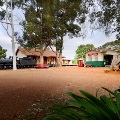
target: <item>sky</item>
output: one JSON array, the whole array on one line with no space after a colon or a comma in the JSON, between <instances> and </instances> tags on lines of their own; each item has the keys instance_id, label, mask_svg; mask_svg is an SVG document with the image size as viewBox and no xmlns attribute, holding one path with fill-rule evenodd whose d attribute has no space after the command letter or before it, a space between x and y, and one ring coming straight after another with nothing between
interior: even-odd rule
<instances>
[{"instance_id":1,"label":"sky","mask_svg":"<svg viewBox=\"0 0 120 120\"><path fill-rule=\"evenodd\" d=\"M93 35L92 36L90 31L87 36L84 39L80 37L78 38L76 38L70 39L68 36L64 37L64 43L63 56L64 54L67 58L71 59L75 59L74 58L76 54L75 51L76 51L79 45L84 44L84 45L89 44L93 44L96 48L101 46L107 42L110 42L115 40L116 38L115 39L115 34L112 34L112 35L108 37L109 36L105 36L105 34L103 32L99 31L95 31Z\"/></svg>"},{"instance_id":2,"label":"sky","mask_svg":"<svg viewBox=\"0 0 120 120\"><path fill-rule=\"evenodd\" d=\"M75 55L76 55L75 51L76 51L79 45L84 44L92 44L96 47L98 47L102 45L107 42L114 41L115 39L115 35L112 35L108 37L105 36L104 33L103 33L99 31L95 31L93 35L89 35L92 33L88 33L87 37L85 38L84 39L80 37L76 38L72 38L72 39L67 36L64 37L64 43L63 56L65 56L67 60L68 59L72 59L70 60L74 59ZM12 46L10 37L8 36L5 30L3 30L3 28L0 24L0 45L5 49L7 49L7 57L12 56ZM17 44L15 44L16 49L17 49L19 45Z\"/></svg>"},{"instance_id":3,"label":"sky","mask_svg":"<svg viewBox=\"0 0 120 120\"><path fill-rule=\"evenodd\" d=\"M91 36L91 32L88 32L87 36L85 36L87 37L83 39L82 37L74 38L72 38L72 39L67 36L64 37L64 43L63 56L67 57L65 58L68 59L73 60L76 54L75 52L77 49L79 45L84 44L92 44L96 47L98 47L102 45L107 42L114 41L115 39L115 34L110 35L108 38L108 36L104 36L106 35L101 31L97 30L98 31L94 31L94 32ZM4 48L2 49L7 49L7 57L12 56L12 47L11 38L9 37L1 24L0 22L0 45ZM15 27L14 25L15 31L18 31L19 32L21 28L20 27L18 24L18 20L19 21L23 19L23 15L21 13L20 15L20 11L18 11L18 10L14 12L14 17L15 21L14 19ZM17 49L19 45L17 44L15 44L15 48ZM9 28L9 32L11 33L11 31ZM18 14L18 12L19 13L19 17ZM17 18L19 19L16 19Z\"/></svg>"}]
</instances>

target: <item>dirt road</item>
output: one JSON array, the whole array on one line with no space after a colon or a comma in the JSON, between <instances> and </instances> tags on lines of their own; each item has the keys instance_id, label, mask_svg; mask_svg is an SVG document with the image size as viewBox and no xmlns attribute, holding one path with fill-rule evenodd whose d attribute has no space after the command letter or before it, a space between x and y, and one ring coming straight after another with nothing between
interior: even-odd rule
<instances>
[{"instance_id":1,"label":"dirt road","mask_svg":"<svg viewBox=\"0 0 120 120\"><path fill-rule=\"evenodd\" d=\"M32 106L37 101L41 104L41 111L43 110L42 109L46 109L46 107L64 98L68 97L65 93L69 91L71 91L78 94L78 92L80 89L88 91L93 94L95 94L95 91L99 88L104 86L112 90L117 89L120 85L120 72L116 72L104 73L104 70L108 68L88 68L72 67L68 66L70 67L53 68L45 69L34 70L36 69L20 69L16 71L8 70L0 70L0 120L17 120L19 116L20 115L25 114L27 110L31 108L31 104ZM101 94L105 91L101 90L100 90L100 94ZM41 116L45 114L43 113L42 112Z\"/></svg>"}]
</instances>

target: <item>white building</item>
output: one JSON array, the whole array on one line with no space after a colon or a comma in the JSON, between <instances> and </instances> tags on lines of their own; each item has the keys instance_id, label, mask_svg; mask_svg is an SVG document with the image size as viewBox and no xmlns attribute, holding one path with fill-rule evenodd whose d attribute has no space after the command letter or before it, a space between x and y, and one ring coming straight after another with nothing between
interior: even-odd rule
<instances>
[{"instance_id":1,"label":"white building","mask_svg":"<svg viewBox=\"0 0 120 120\"><path fill-rule=\"evenodd\" d=\"M120 51L110 50L104 50L101 49L97 50L92 50L87 52L86 55L86 64L91 64L93 66L97 66L101 67L105 65L110 65L112 61L114 55L116 55L120 54Z\"/></svg>"}]
</instances>

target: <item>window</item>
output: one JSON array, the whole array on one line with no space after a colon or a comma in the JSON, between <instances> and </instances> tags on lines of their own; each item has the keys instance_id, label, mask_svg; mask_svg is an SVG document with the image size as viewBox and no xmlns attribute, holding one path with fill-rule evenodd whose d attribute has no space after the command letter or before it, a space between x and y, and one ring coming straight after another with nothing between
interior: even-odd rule
<instances>
[{"instance_id":1,"label":"window","mask_svg":"<svg viewBox=\"0 0 120 120\"><path fill-rule=\"evenodd\" d=\"M52 56L51 61L54 62L54 57L53 58Z\"/></svg>"},{"instance_id":2,"label":"window","mask_svg":"<svg viewBox=\"0 0 120 120\"><path fill-rule=\"evenodd\" d=\"M92 56L89 56L89 61L92 61Z\"/></svg>"},{"instance_id":3,"label":"window","mask_svg":"<svg viewBox=\"0 0 120 120\"><path fill-rule=\"evenodd\" d=\"M95 61L98 61L98 55L95 56Z\"/></svg>"}]
</instances>

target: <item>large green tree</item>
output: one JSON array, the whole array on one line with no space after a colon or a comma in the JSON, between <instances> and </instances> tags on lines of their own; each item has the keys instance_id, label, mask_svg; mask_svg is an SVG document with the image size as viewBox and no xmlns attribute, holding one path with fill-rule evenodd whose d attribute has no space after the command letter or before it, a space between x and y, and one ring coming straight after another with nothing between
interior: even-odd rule
<instances>
[{"instance_id":1,"label":"large green tree","mask_svg":"<svg viewBox=\"0 0 120 120\"><path fill-rule=\"evenodd\" d=\"M28 0L23 3L24 7L25 8L21 8L24 9L25 13L25 22L24 20L21 24L23 27L23 35L22 37L18 37L18 41L21 45L30 49L31 48L38 48L40 51L40 63L43 64L43 54L44 52L47 48L49 46L52 44L52 39L56 37L55 36L53 30L54 17L53 17L55 2L54 0L45 1L47 0L42 1L34 0ZM20 4L16 3L14 3L18 5ZM26 4L30 3L29 4L29 5ZM22 5L21 7L23 7Z\"/></svg>"},{"instance_id":2,"label":"large green tree","mask_svg":"<svg viewBox=\"0 0 120 120\"><path fill-rule=\"evenodd\" d=\"M61 65L62 54L63 46L63 37L68 34L71 37L75 36L76 37L80 35L81 27L76 24L75 23L75 19L76 21L79 17L79 20L82 19L81 23L84 23L83 17L84 19L85 17L84 13L85 15L87 12L85 7L79 5L81 5L81 0L74 1L68 0L62 0L64 1L58 0L47 0L41 1L33 0L26 0L26 3L30 2L28 3L31 5L27 6L29 5L26 6L23 4L25 12L25 20L26 21L22 22L23 28L23 38L19 37L18 40L21 45L25 45L28 47L35 47L39 48L41 52L39 53L42 59L43 53L47 47L53 45L53 42L56 47L56 50L59 54L57 58L59 58L60 64ZM41 64L43 60L41 59L41 60Z\"/></svg>"},{"instance_id":3,"label":"large green tree","mask_svg":"<svg viewBox=\"0 0 120 120\"><path fill-rule=\"evenodd\" d=\"M7 50L2 48L2 46L0 46L0 60L2 58L6 58L6 54Z\"/></svg>"},{"instance_id":4,"label":"large green tree","mask_svg":"<svg viewBox=\"0 0 120 120\"><path fill-rule=\"evenodd\" d=\"M79 21L81 19L84 21L81 21L82 24L83 22L84 24L85 20L83 20L83 17L84 19L86 13L87 13L86 9L82 6L80 8L81 2L80 0L75 1L67 0L65 0L57 2L60 4L57 4L57 8L55 12L55 22L54 26L56 34L57 34L56 41L56 50L58 54L59 52L58 58L59 56L59 63L61 67L62 53L64 40L64 36L67 35L71 38L73 37L77 37L80 36L81 28L78 24L75 24L75 22L79 17Z\"/></svg>"},{"instance_id":5,"label":"large green tree","mask_svg":"<svg viewBox=\"0 0 120 120\"><path fill-rule=\"evenodd\" d=\"M77 58L85 58L85 52L89 50L91 50L95 48L93 44L85 44L87 45L82 45L78 46L77 50L76 51Z\"/></svg>"}]
</instances>

